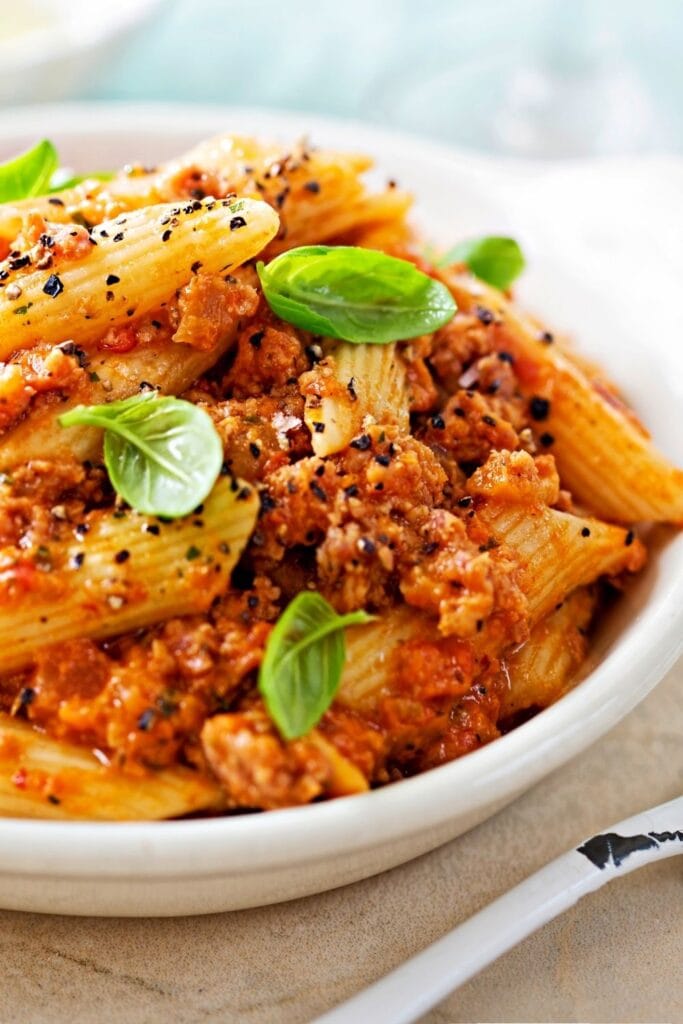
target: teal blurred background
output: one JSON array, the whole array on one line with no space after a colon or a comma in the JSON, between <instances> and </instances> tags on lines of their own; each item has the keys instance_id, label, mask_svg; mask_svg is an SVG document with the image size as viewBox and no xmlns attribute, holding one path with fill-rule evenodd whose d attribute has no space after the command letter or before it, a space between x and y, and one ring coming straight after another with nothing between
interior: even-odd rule
<instances>
[{"instance_id":1,"label":"teal blurred background","mask_svg":"<svg viewBox=\"0 0 683 1024\"><path fill-rule=\"evenodd\" d=\"M405 129L468 148L525 157L558 157L603 154L683 152L683 0L321 0L163 0L127 43L99 64L71 97L87 99L189 101L280 108L357 118L384 126Z\"/></svg>"}]
</instances>

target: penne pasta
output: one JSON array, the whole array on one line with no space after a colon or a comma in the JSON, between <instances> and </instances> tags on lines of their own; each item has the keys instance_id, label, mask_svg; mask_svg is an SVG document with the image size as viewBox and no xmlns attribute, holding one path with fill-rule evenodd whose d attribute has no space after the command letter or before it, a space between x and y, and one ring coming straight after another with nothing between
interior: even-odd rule
<instances>
[{"instance_id":1,"label":"penne pasta","mask_svg":"<svg viewBox=\"0 0 683 1024\"><path fill-rule=\"evenodd\" d=\"M640 520L683 521L683 474L654 449L636 418L587 361L572 354L508 298L456 266L437 270L405 217L412 199L391 182L373 193L362 178L372 162L363 156L221 135L154 169L130 167L108 180L85 180L66 191L0 205L0 705L0 766L0 816L127 820L284 808L352 794L430 769L488 743L564 694L587 653L586 636L607 581L620 588L645 562L645 548L629 525ZM524 261L514 240L494 237L469 241L467 260L483 277L509 284ZM44 188L27 153L13 195ZM255 264L302 245L270 277Z\"/></svg>"},{"instance_id":2,"label":"penne pasta","mask_svg":"<svg viewBox=\"0 0 683 1024\"><path fill-rule=\"evenodd\" d=\"M235 318L228 329L211 349L206 350L166 341L153 341L138 346L131 352L121 353L100 351L90 354L86 374L76 388L63 396L57 405L50 395L39 399L30 412L0 438L0 470L5 470L24 461L40 458L89 460L96 461L102 457L102 430L87 426L60 427L55 420L76 405L103 404L128 397L139 392L141 386L151 386L168 395L180 395L203 373L207 371L234 344L241 322Z\"/></svg>"},{"instance_id":3,"label":"penne pasta","mask_svg":"<svg viewBox=\"0 0 683 1024\"><path fill-rule=\"evenodd\" d=\"M483 468L476 471L468 483L469 494L478 499L477 511L478 519L487 526L496 542L507 546L521 562L521 586L527 598L530 622L533 626L546 616L574 589L592 582L601 576L641 569L645 559L645 549L632 531L592 518L584 518L550 508L542 500L542 487L548 488L545 497L552 503L557 499L556 480L540 480L533 459L525 452L497 452Z\"/></svg>"},{"instance_id":4,"label":"penne pasta","mask_svg":"<svg viewBox=\"0 0 683 1024\"><path fill-rule=\"evenodd\" d=\"M391 678L393 658L402 643L420 636L425 638L436 635L435 622L418 611L405 606L390 610L367 625L352 627L346 630L346 658L337 699L340 703L361 711L372 707L383 688L387 686Z\"/></svg>"},{"instance_id":5,"label":"penne pasta","mask_svg":"<svg viewBox=\"0 0 683 1024\"><path fill-rule=\"evenodd\" d=\"M368 781L361 771L335 747L335 745L323 736L318 729L313 729L307 738L326 760L329 768L329 777L326 784L328 794L334 797L354 794L367 791L369 787Z\"/></svg>"},{"instance_id":6,"label":"penne pasta","mask_svg":"<svg viewBox=\"0 0 683 1024\"><path fill-rule=\"evenodd\" d=\"M527 641L506 659L506 664L509 687L503 694L501 717L507 717L532 708L545 708L558 699L570 688L575 673L585 656L587 648L586 633L594 613L597 601L595 593L582 586L568 596L558 609L536 625Z\"/></svg>"},{"instance_id":7,"label":"penne pasta","mask_svg":"<svg viewBox=\"0 0 683 1024\"><path fill-rule=\"evenodd\" d=\"M14 671L30 664L36 649L77 637L105 637L148 626L165 618L206 611L215 597L226 589L233 568L253 529L259 502L255 491L240 482L220 477L200 515L165 523L131 511L92 512L81 540L58 542L39 554L39 565L29 551L5 548L0 553L0 673Z\"/></svg>"},{"instance_id":8,"label":"penne pasta","mask_svg":"<svg viewBox=\"0 0 683 1024\"><path fill-rule=\"evenodd\" d=\"M293 246L330 240L358 229L378 227L390 223L398 226L413 201L408 193L392 187L376 194L367 193L360 175L372 165L366 156L307 148L303 143L289 150L242 136L218 135L150 173L136 167L105 182L89 180L61 193L0 206L0 237L12 241L21 230L27 211L38 212L47 220L60 223L85 222L92 226L142 207L193 199L199 195L221 197L234 193L267 202L282 214L282 227L265 252L268 259Z\"/></svg>"},{"instance_id":9,"label":"penne pasta","mask_svg":"<svg viewBox=\"0 0 683 1024\"><path fill-rule=\"evenodd\" d=\"M12 291L5 288L0 294L0 359L6 359L14 350L28 348L40 342L53 345L68 339L86 347L97 341L112 324L124 323L132 316L140 317L164 305L198 268L209 274L226 273L260 252L277 231L278 217L266 203L244 199L150 207L104 223L90 236L95 243L81 259L55 258L49 270L25 269L11 273L8 279L20 289L19 297L11 299Z\"/></svg>"},{"instance_id":10,"label":"penne pasta","mask_svg":"<svg viewBox=\"0 0 683 1024\"><path fill-rule=\"evenodd\" d=\"M496 346L515 356L520 385L529 398L539 394L549 400L549 413L542 426L563 481L576 497L600 516L617 521L683 521L683 473L659 453L622 404L597 387L582 367L574 362L556 345L544 343L547 334L530 319L521 315L501 293L455 268L443 273L442 278L449 287L462 313L472 313L483 307L494 312L497 325L493 328Z\"/></svg>"},{"instance_id":11,"label":"penne pasta","mask_svg":"<svg viewBox=\"0 0 683 1024\"><path fill-rule=\"evenodd\" d=\"M49 818L57 820L157 820L182 816L200 811L225 809L225 798L218 783L210 777L183 767L178 767L128 776L107 767L90 750L47 737L21 721L0 712L0 816L22 818Z\"/></svg>"},{"instance_id":12,"label":"penne pasta","mask_svg":"<svg viewBox=\"0 0 683 1024\"><path fill-rule=\"evenodd\" d=\"M385 345L355 344L340 342L330 348L328 357L309 375L310 381L306 386L305 421L311 433L311 443L315 454L322 457L341 451L368 423L395 424L403 431L409 430L409 398L404 364L395 344Z\"/></svg>"}]
</instances>

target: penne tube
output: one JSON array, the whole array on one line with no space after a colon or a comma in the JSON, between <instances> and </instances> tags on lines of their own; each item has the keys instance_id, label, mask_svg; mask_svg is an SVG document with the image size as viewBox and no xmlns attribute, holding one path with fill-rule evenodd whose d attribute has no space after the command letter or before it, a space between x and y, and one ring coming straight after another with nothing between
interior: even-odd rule
<instances>
[{"instance_id":1,"label":"penne tube","mask_svg":"<svg viewBox=\"0 0 683 1024\"><path fill-rule=\"evenodd\" d=\"M312 384L306 386L305 421L311 433L311 443L316 455L323 457L341 451L370 423L397 424L403 432L409 429L409 397L407 388L405 367L395 344L383 345L340 343L331 348L328 358L311 373Z\"/></svg>"},{"instance_id":2,"label":"penne tube","mask_svg":"<svg viewBox=\"0 0 683 1024\"><path fill-rule=\"evenodd\" d=\"M89 460L96 461L101 458L103 439L102 430L87 426L59 427L56 419L77 405L103 404L126 398L139 392L141 385L151 385L166 395L181 395L198 377L212 366L234 343L240 323L236 319L229 329L209 351L167 341L153 342L139 346L130 353L100 352L92 353L88 366L88 372L79 386L57 404L48 396L38 400L27 416L0 438L0 472L36 458Z\"/></svg>"},{"instance_id":3,"label":"penne tube","mask_svg":"<svg viewBox=\"0 0 683 1024\"><path fill-rule=\"evenodd\" d=\"M150 172L139 169L119 173L110 181L102 182L92 179L57 194L0 206L0 237L11 241L19 234L27 211L40 213L47 221L69 224L73 219L93 225L145 206L181 201L200 195L223 196L232 193L265 201L282 213L282 227L266 250L266 259L294 246L326 241L362 228L401 223L412 201L409 194L393 187L376 194L367 193L360 175L372 165L366 156L307 148L301 144L285 152L281 146L235 135L221 135L204 142L178 158Z\"/></svg>"},{"instance_id":4,"label":"penne tube","mask_svg":"<svg viewBox=\"0 0 683 1024\"><path fill-rule=\"evenodd\" d=\"M359 768L346 757L327 739L322 735L318 729L313 729L307 736L308 741L325 757L329 767L330 775L326 785L326 793L332 797L344 796L367 791L369 787L368 781Z\"/></svg>"},{"instance_id":5,"label":"penne tube","mask_svg":"<svg viewBox=\"0 0 683 1024\"><path fill-rule=\"evenodd\" d=\"M592 518L584 518L547 507L557 500L557 478L549 467L550 460L540 460L537 464L525 451L513 452L495 452L484 466L477 470L468 481L468 493L475 498L477 520L487 526L494 540L511 550L521 565L520 586L527 598L531 627L543 619L576 588L591 583L601 576L638 571L645 562L645 548L632 531Z\"/></svg>"},{"instance_id":6,"label":"penne tube","mask_svg":"<svg viewBox=\"0 0 683 1024\"><path fill-rule=\"evenodd\" d=\"M226 801L219 784L210 777L183 767L164 769L133 776L126 776L106 766L86 748L55 740L39 732L26 723L0 712L0 817L49 818L59 820L158 820L177 817L201 811L225 809Z\"/></svg>"},{"instance_id":7,"label":"penne tube","mask_svg":"<svg viewBox=\"0 0 683 1024\"><path fill-rule=\"evenodd\" d=\"M538 393L549 400L549 414L542 426L543 434L548 437L562 480L576 498L602 517L622 522L658 521L683 522L683 471L670 463L654 446L619 401L609 399L582 367L573 361L556 345L544 343L545 333L530 319L519 313L503 294L454 268L440 275L450 289L462 313L472 313L482 306L494 312L497 323L492 328L496 346L514 355L520 385L529 399Z\"/></svg>"},{"instance_id":8,"label":"penne tube","mask_svg":"<svg viewBox=\"0 0 683 1024\"><path fill-rule=\"evenodd\" d=\"M504 693L501 708L501 717L508 717L521 711L546 707L561 697L570 687L576 671L583 660L588 646L586 636L597 602L595 591L582 587L570 594L558 609L536 625L526 642L506 659L509 688Z\"/></svg>"},{"instance_id":9,"label":"penne tube","mask_svg":"<svg viewBox=\"0 0 683 1024\"><path fill-rule=\"evenodd\" d=\"M393 660L402 643L421 636L426 639L436 635L436 623L415 609L404 606L386 611L374 621L362 626L352 626L345 631L346 643L346 659L336 700L361 712L372 707L378 696L390 681Z\"/></svg>"},{"instance_id":10,"label":"penne tube","mask_svg":"<svg viewBox=\"0 0 683 1024\"><path fill-rule=\"evenodd\" d=\"M145 627L168 618L207 611L213 600L227 588L232 570L248 540L255 522L259 503L256 491L240 482L221 477L199 513L169 523L128 510L90 513L80 540L58 542L36 555L11 547L0 551L0 673L10 672L30 665L36 649L78 637L102 638Z\"/></svg>"},{"instance_id":11,"label":"penne tube","mask_svg":"<svg viewBox=\"0 0 683 1024\"><path fill-rule=\"evenodd\" d=\"M209 274L228 272L259 253L277 231L278 217L271 207L261 201L245 200L199 201L182 206L164 205L146 208L101 224L90 236L96 244L79 260L56 256L48 270L27 269L11 272L7 283L15 282L21 289L18 299L7 297L14 293L7 287L0 292L0 359L6 359L14 350L29 348L39 342L54 344L68 340L87 346L99 340L109 327L152 312L169 300L197 269Z\"/></svg>"}]
</instances>

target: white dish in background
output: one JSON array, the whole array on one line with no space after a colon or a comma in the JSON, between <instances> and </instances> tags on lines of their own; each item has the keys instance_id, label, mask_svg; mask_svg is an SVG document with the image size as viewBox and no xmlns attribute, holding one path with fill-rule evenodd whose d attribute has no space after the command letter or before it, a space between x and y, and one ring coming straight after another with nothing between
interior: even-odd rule
<instances>
[{"instance_id":1,"label":"white dish in background","mask_svg":"<svg viewBox=\"0 0 683 1024\"><path fill-rule=\"evenodd\" d=\"M116 55L117 50L157 7L161 0L53 0L0 0L0 104L34 101L55 101L74 93L102 63Z\"/></svg>"},{"instance_id":2,"label":"white dish in background","mask_svg":"<svg viewBox=\"0 0 683 1024\"><path fill-rule=\"evenodd\" d=\"M217 819L156 823L112 824L0 820L0 907L68 914L145 916L207 913L271 903L337 887L392 867L431 849L479 823L604 734L655 685L680 653L683 634L683 538L662 530L652 540L650 564L604 624L592 649L590 675L561 701L506 736L456 762L374 792L300 808ZM556 327L576 334L580 349L602 362L625 391L665 452L683 463L683 439L675 414L683 397L682 354L674 343L683 335L681 304L664 300L677 294L683 262L675 236L683 214L682 163L675 160L595 161L541 166L474 158L419 140L345 122L326 121L305 116L228 109L71 106L10 111L0 115L0 160L47 133L56 143L65 163L79 170L98 169L138 159L147 164L169 157L207 135L227 129L290 141L306 133L314 142L372 153L384 175L395 177L419 197L415 218L427 236L442 245L479 232L513 233L523 241L531 265L520 290L524 300Z\"/></svg>"}]
</instances>

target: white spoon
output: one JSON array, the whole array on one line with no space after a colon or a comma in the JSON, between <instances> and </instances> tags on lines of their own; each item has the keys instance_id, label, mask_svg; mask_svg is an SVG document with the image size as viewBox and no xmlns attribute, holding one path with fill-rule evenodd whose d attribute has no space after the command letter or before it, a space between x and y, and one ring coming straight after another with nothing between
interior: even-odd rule
<instances>
[{"instance_id":1,"label":"white spoon","mask_svg":"<svg viewBox=\"0 0 683 1024\"><path fill-rule=\"evenodd\" d=\"M640 813L613 826L608 832L594 836L549 864L380 980L317 1019L314 1024L411 1024L459 986L543 925L576 903L579 899L615 878L653 861L683 853L683 796Z\"/></svg>"}]
</instances>

